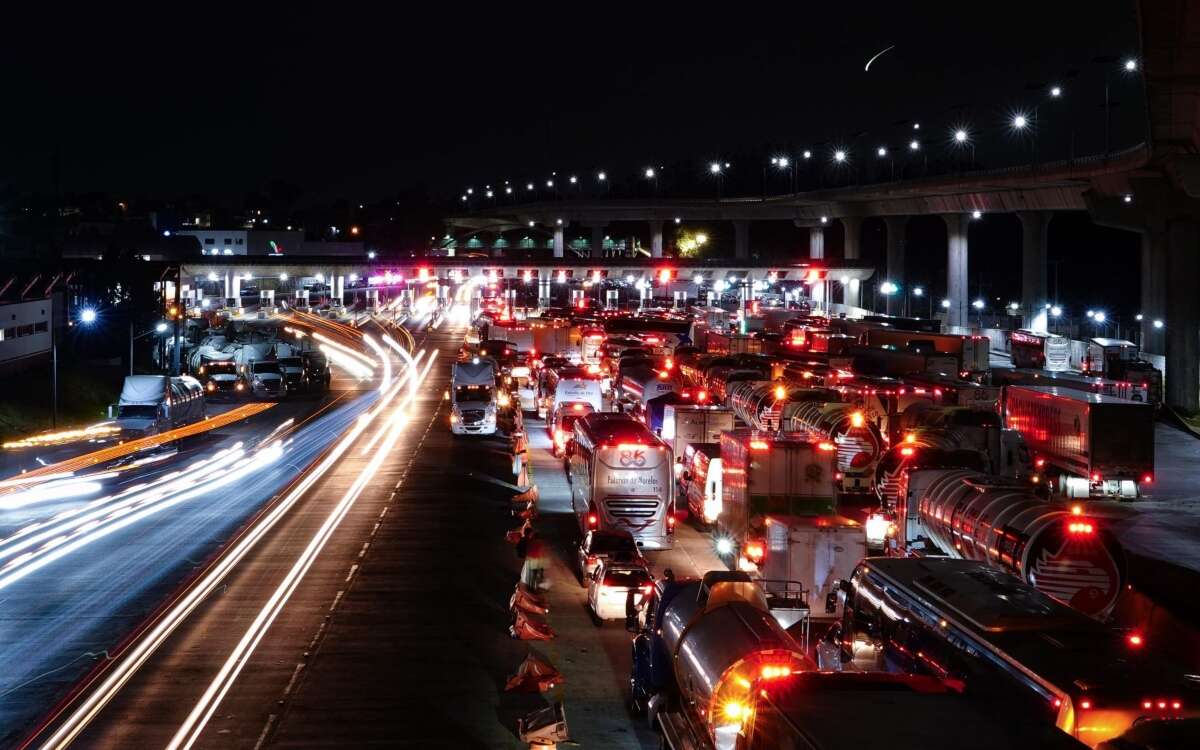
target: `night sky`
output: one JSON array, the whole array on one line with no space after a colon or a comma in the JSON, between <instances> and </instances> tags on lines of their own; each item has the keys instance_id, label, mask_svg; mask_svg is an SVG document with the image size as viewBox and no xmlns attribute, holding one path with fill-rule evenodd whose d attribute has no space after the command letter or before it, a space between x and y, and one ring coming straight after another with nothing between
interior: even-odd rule
<instances>
[{"instance_id":1,"label":"night sky","mask_svg":"<svg viewBox=\"0 0 1200 750\"><path fill-rule=\"evenodd\" d=\"M633 172L644 163L722 157L774 144L862 143L864 153L880 142L906 138L895 120L920 119L932 137L960 121L980 131L999 127L1011 109L1028 109L1039 97L1025 85L1059 83L1068 91L1060 110L1042 117L1047 152L1071 127L1080 153L1102 149L1104 67L1094 57L1137 54L1132 2L1094 2L918 3L802 3L796 13L746 6L710 14L695 3L650 11L649 4L607 4L591 13L578 6L489 6L482 10L450 3L312 6L272 3L150 5L130 11L111 4L64 10L10 10L0 61L8 72L0 137L10 147L0 165L0 182L37 189L48 184L52 152L60 148L64 190L239 194L281 177L317 194L369 198L415 184L452 192L465 185L595 168ZM1118 80L1115 145L1140 140L1134 96L1141 88ZM1013 139L981 134L980 161L999 161ZM895 44L866 74L862 66L875 52Z\"/></svg>"},{"instance_id":2,"label":"night sky","mask_svg":"<svg viewBox=\"0 0 1200 750\"><path fill-rule=\"evenodd\" d=\"M902 150L919 119L932 156L947 152L953 126L971 129L980 165L1029 161L1030 146L1004 127L1014 112L1036 112L1042 159L1104 150L1104 88L1111 86L1113 149L1142 141L1143 103L1140 77L1121 74L1115 60L1139 53L1132 2L1024 2L1002 3L800 3L788 12L773 5L704 7L694 4L472 6L448 3L368 4L220 3L9 10L0 56L6 75L0 187L23 193L50 191L56 150L63 190L163 197L198 194L233 200L280 180L300 187L307 201L371 200L418 187L449 208L464 187L605 169L616 181L634 181L644 165L730 160L729 192L756 192L767 153L813 147L820 154L842 144L864 160L882 143ZM1051 255L1097 252L1085 226L1051 248ZM1136 273L1128 242L1104 235L1099 250L1115 253ZM987 251L972 257L972 273L1007 275ZM665 186L701 181L703 174L664 175ZM1063 85L1065 97L1049 103L1044 94L1049 84ZM863 72L865 61L888 45L897 45ZM999 228L989 240L1002 245L1014 230Z\"/></svg>"}]
</instances>

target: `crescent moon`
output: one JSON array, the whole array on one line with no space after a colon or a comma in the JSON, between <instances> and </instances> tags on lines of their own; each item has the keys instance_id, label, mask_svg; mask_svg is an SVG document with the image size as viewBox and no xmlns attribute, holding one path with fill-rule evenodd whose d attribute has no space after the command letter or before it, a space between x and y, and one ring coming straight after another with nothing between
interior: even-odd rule
<instances>
[{"instance_id":1,"label":"crescent moon","mask_svg":"<svg viewBox=\"0 0 1200 750\"><path fill-rule=\"evenodd\" d=\"M876 54L868 60L864 68L864 72L869 71L870 66L874 61L887 52L895 48L895 44L884 49Z\"/></svg>"}]
</instances>

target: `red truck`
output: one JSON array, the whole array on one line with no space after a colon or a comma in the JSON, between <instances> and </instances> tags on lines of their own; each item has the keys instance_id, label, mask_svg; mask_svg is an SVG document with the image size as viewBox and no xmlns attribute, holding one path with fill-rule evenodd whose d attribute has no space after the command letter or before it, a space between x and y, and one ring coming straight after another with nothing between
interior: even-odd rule
<instances>
[{"instance_id":1,"label":"red truck","mask_svg":"<svg viewBox=\"0 0 1200 750\"><path fill-rule=\"evenodd\" d=\"M1014 386L1006 386L1004 397L1006 425L1022 434L1033 456L1035 466L1061 494L1074 498L1105 496L1133 499L1139 496L1139 488L1152 483L1154 476L1154 409L1150 405L1124 399L1049 386Z\"/></svg>"}]
</instances>

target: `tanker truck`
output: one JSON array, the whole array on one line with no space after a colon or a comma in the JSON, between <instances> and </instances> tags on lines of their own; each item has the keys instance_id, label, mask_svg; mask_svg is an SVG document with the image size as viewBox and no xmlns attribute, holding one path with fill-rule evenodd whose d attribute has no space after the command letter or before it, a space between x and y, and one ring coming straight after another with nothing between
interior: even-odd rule
<instances>
[{"instance_id":1,"label":"tanker truck","mask_svg":"<svg viewBox=\"0 0 1200 750\"><path fill-rule=\"evenodd\" d=\"M983 562L1021 578L1048 595L1090 616L1102 618L1113 608L1125 582L1125 565L1122 550L1110 531L1097 520L1062 505L1050 503L1032 494L1027 483L963 469L919 469L906 472L901 481L896 544L888 553L901 556L944 555Z\"/></svg>"},{"instance_id":2,"label":"tanker truck","mask_svg":"<svg viewBox=\"0 0 1200 750\"><path fill-rule=\"evenodd\" d=\"M765 593L742 571L710 571L700 579L657 581L640 616L641 627L632 644L631 704L636 712L645 711L652 726L660 726L666 748L733 748L741 728L744 709L752 702L756 685L766 679L777 679L815 666L804 654L802 646L787 633L772 614Z\"/></svg>"},{"instance_id":3,"label":"tanker truck","mask_svg":"<svg viewBox=\"0 0 1200 750\"><path fill-rule=\"evenodd\" d=\"M814 432L833 443L837 449L838 480L842 494L865 494L874 492L876 465L883 452L884 439L878 425L867 419L862 409L850 403L831 403L819 401L802 401L785 403L780 416L780 428L786 432Z\"/></svg>"},{"instance_id":4,"label":"tanker truck","mask_svg":"<svg viewBox=\"0 0 1200 750\"><path fill-rule=\"evenodd\" d=\"M661 746L669 750L777 750L782 747L815 750L858 750L883 744L897 748L944 747L948 737L967 737L972 750L1006 750L1010 748L1038 748L1042 750L1083 750L1085 745L1012 701L991 696L986 701L963 694L961 686L930 675L880 672L820 671L772 617L768 601L754 585L738 573L710 572L700 580L657 582L643 613L643 625L633 643L632 702L636 711L646 711L652 727L661 729Z\"/></svg>"}]
</instances>

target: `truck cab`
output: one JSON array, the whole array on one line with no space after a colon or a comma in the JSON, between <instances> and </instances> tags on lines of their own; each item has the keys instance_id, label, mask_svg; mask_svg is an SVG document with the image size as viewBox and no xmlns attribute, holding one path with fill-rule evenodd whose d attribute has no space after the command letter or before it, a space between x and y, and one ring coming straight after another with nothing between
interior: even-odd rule
<instances>
[{"instance_id":1,"label":"truck cab","mask_svg":"<svg viewBox=\"0 0 1200 750\"><path fill-rule=\"evenodd\" d=\"M239 373L235 362L230 360L209 360L200 365L197 370L197 374L206 394L210 398L237 398L246 395L245 382Z\"/></svg>"},{"instance_id":2,"label":"truck cab","mask_svg":"<svg viewBox=\"0 0 1200 750\"><path fill-rule=\"evenodd\" d=\"M489 358L476 357L470 360L454 363L450 390L451 402L450 427L454 435L472 434L491 435L497 432L497 391L495 362Z\"/></svg>"}]
</instances>

